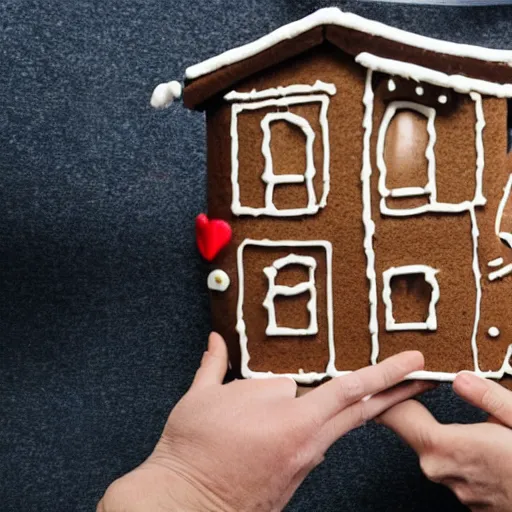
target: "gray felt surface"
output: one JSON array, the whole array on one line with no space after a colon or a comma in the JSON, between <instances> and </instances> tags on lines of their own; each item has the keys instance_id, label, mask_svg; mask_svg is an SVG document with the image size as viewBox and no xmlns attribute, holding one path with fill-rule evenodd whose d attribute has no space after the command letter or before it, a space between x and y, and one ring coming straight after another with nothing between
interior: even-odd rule
<instances>
[{"instance_id":1,"label":"gray felt surface","mask_svg":"<svg viewBox=\"0 0 512 512\"><path fill-rule=\"evenodd\" d=\"M187 389L203 350L210 323L202 266L194 247L193 219L205 207L205 150L203 117L178 105L164 112L152 111L148 104L152 88L161 81L181 77L186 66L254 38L332 2L280 0L200 0L185 2L154 0L38 0L2 0L0 7L0 474L0 511L91 511L109 482L141 462L150 453L171 407ZM326 462L311 475L289 505L289 511L436 511L460 509L448 491L427 482L421 475L415 455L383 427L369 424L337 443L328 454ZM338 6L406 29L458 41L512 49L511 7L497 7L464 9L347 2ZM444 421L473 421L481 416L443 387L426 398L434 413Z\"/></svg>"}]
</instances>

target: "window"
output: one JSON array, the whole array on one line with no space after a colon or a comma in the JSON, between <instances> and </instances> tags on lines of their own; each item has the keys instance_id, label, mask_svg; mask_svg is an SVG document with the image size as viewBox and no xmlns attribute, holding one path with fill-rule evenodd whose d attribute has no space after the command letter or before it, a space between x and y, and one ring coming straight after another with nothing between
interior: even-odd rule
<instances>
[{"instance_id":1,"label":"window","mask_svg":"<svg viewBox=\"0 0 512 512\"><path fill-rule=\"evenodd\" d=\"M437 319L436 308L440 295L439 285L436 276L438 271L427 265L407 265L409 266L393 267L387 270L383 274L383 299L385 307L386 331L423 330L433 331L437 330ZM402 276L414 277L414 279L419 286L418 289L425 290L424 284L430 285L431 290L424 321L417 321L416 317L413 322L396 322L393 309L393 279Z\"/></svg>"},{"instance_id":2,"label":"window","mask_svg":"<svg viewBox=\"0 0 512 512\"><path fill-rule=\"evenodd\" d=\"M316 197L313 183L313 179L316 173L313 155L313 146L315 134L309 122L304 118L290 112L278 112L266 114L261 124L264 135L262 147L262 151L265 159L265 168L261 179L266 183L265 198L265 209L268 211L277 211L274 201L274 191L275 185L286 184L298 184L305 183L307 192L308 203L306 209L309 211L314 211L316 206ZM271 135L270 124L277 121L285 121L301 129L306 138L306 168L304 173L300 174L274 174L273 161L271 149Z\"/></svg>"},{"instance_id":3,"label":"window","mask_svg":"<svg viewBox=\"0 0 512 512\"><path fill-rule=\"evenodd\" d=\"M437 112L435 108L411 101L392 101L388 105L379 128L376 151L376 162L380 173L378 187L381 198L380 209L382 214L392 216L405 216L433 212L455 213L469 210L475 206L482 206L486 204L486 199L483 194L483 174L485 165L484 156L483 133L485 122L481 94L470 91L469 96L473 103L476 120L472 130L475 135L476 160L474 170L475 189L472 197L454 202L445 202L438 200L438 192L441 197L443 190L439 191L438 186L444 176L446 181L446 172L439 174L436 168L435 145L444 141L438 140L435 125ZM412 115L419 115L426 119L425 129ZM421 161L426 162L426 177L421 164ZM441 127L446 130L446 123L439 122Z\"/></svg>"},{"instance_id":4,"label":"window","mask_svg":"<svg viewBox=\"0 0 512 512\"><path fill-rule=\"evenodd\" d=\"M331 95L337 91L334 85L317 81L313 86L303 85L295 85L245 93L233 91L224 96L227 101L238 101L232 105L231 127L232 147L231 153L232 211L235 215L264 215L285 217L316 214L320 209L326 206L329 189L329 170L330 160L329 131L327 115ZM264 205L259 204L247 195L247 190L254 187L244 187L243 180L247 174L246 167L240 159L245 154L241 149L242 139L247 138L242 115L249 113L260 117L261 149L264 159L264 164L260 174L261 183L264 188ZM272 127L278 123L286 123L304 136L304 149L306 156L306 166L291 158L291 169L276 169L272 155ZM301 194L291 194L284 208L276 205L275 191L279 185L280 197L283 187L304 187L306 199L305 203L295 204ZM310 108L308 116L302 115L303 108ZM296 147L290 149L290 155L296 153Z\"/></svg>"},{"instance_id":5,"label":"window","mask_svg":"<svg viewBox=\"0 0 512 512\"><path fill-rule=\"evenodd\" d=\"M380 172L379 181L379 192L381 196L381 212L393 215L405 215L417 213L421 210L425 209L425 205L400 208L389 208L388 199L399 198L414 198L425 196L431 202L436 200L436 187L435 178L436 166L434 148L436 137L434 124L436 113L434 108L407 101L396 101L389 104L382 121L378 135L377 148L377 166ZM418 145L425 147L424 156L426 160L426 173L420 172L421 162L418 154ZM425 129L417 114L426 117L427 121ZM387 158L391 163L389 170L386 162ZM396 182L401 186L393 186Z\"/></svg>"},{"instance_id":6,"label":"window","mask_svg":"<svg viewBox=\"0 0 512 512\"><path fill-rule=\"evenodd\" d=\"M268 323L266 331L266 335L274 336L313 335L318 333L317 310L317 301L315 281L315 272L317 264L313 257L291 254L273 262L272 266L264 268L264 272L268 279L268 292L262 305L268 310ZM310 298L307 305L309 313L310 321L308 327L304 329L291 328L277 325L276 316L275 300L276 296L283 296L288 297L300 295L308 291ZM284 267L292 264L297 265L302 265L308 268L309 279L305 282L300 283L294 286L276 285L276 278L279 271Z\"/></svg>"}]
</instances>

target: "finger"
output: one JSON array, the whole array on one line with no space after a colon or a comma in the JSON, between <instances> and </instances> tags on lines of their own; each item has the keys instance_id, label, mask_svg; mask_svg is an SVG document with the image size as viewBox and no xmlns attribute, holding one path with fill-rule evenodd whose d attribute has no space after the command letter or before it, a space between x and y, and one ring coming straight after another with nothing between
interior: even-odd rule
<instances>
[{"instance_id":1,"label":"finger","mask_svg":"<svg viewBox=\"0 0 512 512\"><path fill-rule=\"evenodd\" d=\"M504 424L493 416L492 415L488 415L490 416L487 419L487 423L494 424L502 426L504 426Z\"/></svg>"},{"instance_id":2,"label":"finger","mask_svg":"<svg viewBox=\"0 0 512 512\"><path fill-rule=\"evenodd\" d=\"M222 383L226 373L228 365L228 354L226 345L223 339L219 334L212 332L209 337L208 349L203 355L199 369L197 371L191 388L196 389L200 387L204 387Z\"/></svg>"},{"instance_id":3,"label":"finger","mask_svg":"<svg viewBox=\"0 0 512 512\"><path fill-rule=\"evenodd\" d=\"M379 417L378 421L391 429L419 455L431 449L438 438L442 436L441 429L442 425L438 422L424 406L415 400L410 400L399 404L389 409Z\"/></svg>"},{"instance_id":4,"label":"finger","mask_svg":"<svg viewBox=\"0 0 512 512\"><path fill-rule=\"evenodd\" d=\"M512 428L512 393L497 383L490 380L484 379L470 372L463 372L458 374L454 382L453 387L457 394L473 405L485 411L505 425Z\"/></svg>"},{"instance_id":5,"label":"finger","mask_svg":"<svg viewBox=\"0 0 512 512\"><path fill-rule=\"evenodd\" d=\"M392 389L384 391L374 396L367 400L362 400L350 406L346 409L335 416L323 426L318 437L319 441L318 447L319 453L324 453L332 444L349 431L363 424L379 415L391 407L410 398L433 388L435 384L422 381L414 381L400 384Z\"/></svg>"},{"instance_id":6,"label":"finger","mask_svg":"<svg viewBox=\"0 0 512 512\"><path fill-rule=\"evenodd\" d=\"M305 414L315 418L318 423L323 424L350 405L369 395L374 394L389 388L401 382L407 374L423 368L424 359L421 353L416 351L410 351L393 356L374 366L367 367L344 376L336 378L320 386L308 394L297 399L298 412L301 416Z\"/></svg>"}]
</instances>

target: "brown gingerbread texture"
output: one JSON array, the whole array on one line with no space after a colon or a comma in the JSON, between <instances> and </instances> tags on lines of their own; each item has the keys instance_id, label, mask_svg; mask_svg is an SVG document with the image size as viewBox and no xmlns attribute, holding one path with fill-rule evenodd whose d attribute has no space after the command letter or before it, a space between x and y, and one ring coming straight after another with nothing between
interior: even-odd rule
<instances>
[{"instance_id":1,"label":"brown gingerbread texture","mask_svg":"<svg viewBox=\"0 0 512 512\"><path fill-rule=\"evenodd\" d=\"M512 374L512 162L507 153L507 98L512 97L512 52L492 50L429 39L331 8L324 9L248 44L188 68L184 99L185 106L207 112L208 217L226 221L232 227L232 239L209 264L215 278L209 281L214 329L226 338L234 371L244 377L260 378L286 374L301 383L312 384L372 364L403 350L418 349L425 355L425 370L410 377L449 382L461 370L475 371L483 377L501 379Z\"/></svg>"}]
</instances>

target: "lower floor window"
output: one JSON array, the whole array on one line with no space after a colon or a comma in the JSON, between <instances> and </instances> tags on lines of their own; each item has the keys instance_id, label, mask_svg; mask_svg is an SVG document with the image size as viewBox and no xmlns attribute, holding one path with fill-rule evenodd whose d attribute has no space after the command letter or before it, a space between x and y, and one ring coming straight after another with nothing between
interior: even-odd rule
<instances>
[{"instance_id":1,"label":"lower floor window","mask_svg":"<svg viewBox=\"0 0 512 512\"><path fill-rule=\"evenodd\" d=\"M273 336L314 335L318 333L317 310L317 297L315 281L315 272L317 263L314 257L292 254L274 261L271 266L264 268L264 272L268 279L268 292L262 305L268 310L268 323L266 331L266 335ZM297 296L307 292L309 295L309 300L307 306L309 317L309 325L305 328L295 328L277 325L275 300L277 296L292 297ZM276 284L276 278L279 271L289 265L297 265L304 266L308 272L308 280L300 283L293 286L281 285Z\"/></svg>"},{"instance_id":2,"label":"lower floor window","mask_svg":"<svg viewBox=\"0 0 512 512\"><path fill-rule=\"evenodd\" d=\"M392 267L383 272L383 299L385 307L386 331L423 330L433 331L437 330L437 319L436 308L440 295L439 285L436 276L438 270L426 265L406 265L408 266ZM395 319L394 303L398 298L398 290L394 289L394 284L402 278L409 279L409 283L413 285L416 292L419 296L417 301L420 305L425 304L425 310L423 313L424 320L420 321L416 318L411 321L406 321L407 319L399 321ZM426 291L429 288L429 298L425 301ZM414 303L408 297L408 304Z\"/></svg>"}]
</instances>

